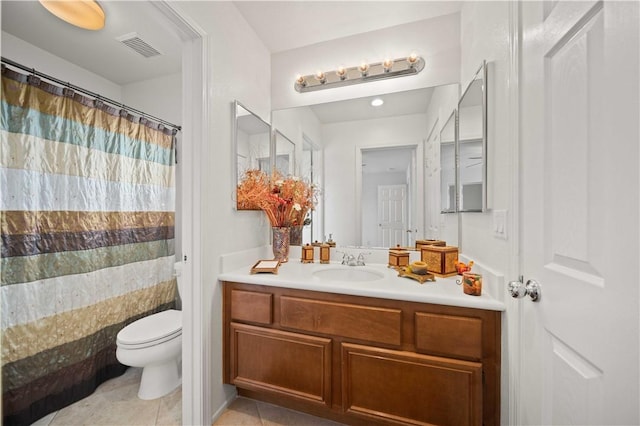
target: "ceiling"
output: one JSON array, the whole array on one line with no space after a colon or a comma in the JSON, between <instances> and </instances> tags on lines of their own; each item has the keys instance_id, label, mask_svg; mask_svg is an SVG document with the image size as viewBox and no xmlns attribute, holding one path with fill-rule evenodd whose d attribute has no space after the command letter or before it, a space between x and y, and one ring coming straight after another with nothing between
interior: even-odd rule
<instances>
[{"instance_id":1,"label":"ceiling","mask_svg":"<svg viewBox=\"0 0 640 426\"><path fill-rule=\"evenodd\" d=\"M27 42L120 85L151 79L181 72L181 40L171 25L163 24L166 19L160 10L147 2L133 1L99 1L106 14L105 28L98 31L89 31L72 26L54 16L35 0L19 1L2 0L0 4L2 8L2 30L7 32ZM162 53L158 56L146 58L120 42L115 38L135 32L144 41Z\"/></svg>"},{"instance_id":2,"label":"ceiling","mask_svg":"<svg viewBox=\"0 0 640 426\"><path fill-rule=\"evenodd\" d=\"M99 0L107 16L105 28L99 31L87 31L72 26L54 17L35 0L12 1L2 0L2 30L120 85L151 79L164 75L179 73L181 68L181 41L173 26L152 2ZM270 51L277 52L410 22L458 12L462 2L451 1L234 1L235 5ZM145 58L119 42L116 38L133 32L163 54L159 56Z\"/></svg>"},{"instance_id":3,"label":"ceiling","mask_svg":"<svg viewBox=\"0 0 640 426\"><path fill-rule=\"evenodd\" d=\"M241 1L233 2L267 47L273 53L288 50L366 32L459 12L462 6L461 1L276 1Z\"/></svg>"}]
</instances>

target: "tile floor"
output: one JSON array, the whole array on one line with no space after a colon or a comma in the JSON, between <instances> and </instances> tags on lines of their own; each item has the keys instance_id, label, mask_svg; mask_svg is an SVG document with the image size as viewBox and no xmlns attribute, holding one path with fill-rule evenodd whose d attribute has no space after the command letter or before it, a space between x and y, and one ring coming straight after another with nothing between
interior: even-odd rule
<instances>
[{"instance_id":1,"label":"tile floor","mask_svg":"<svg viewBox=\"0 0 640 426\"><path fill-rule=\"evenodd\" d=\"M242 397L238 397L229 406L217 420L213 424L213 426L304 426L337 426L342 424L325 419L317 417L280 407L270 404Z\"/></svg>"},{"instance_id":2,"label":"tile floor","mask_svg":"<svg viewBox=\"0 0 640 426\"><path fill-rule=\"evenodd\" d=\"M61 425L65 426L80 425L102 425L117 426L142 425L146 426L165 425L181 425L181 388L177 389L165 397L149 401L138 399L137 394L142 368L129 368L123 375L108 381L99 386L93 394L73 404L47 416L35 422L32 426L48 426Z\"/></svg>"},{"instance_id":3,"label":"tile floor","mask_svg":"<svg viewBox=\"0 0 640 426\"><path fill-rule=\"evenodd\" d=\"M133 426L170 426L181 425L181 388L162 398L150 401L140 400L137 394L142 368L129 368L124 375L108 381L99 386L93 394L75 403L37 421L31 426L70 426L75 425ZM240 397L233 401L213 425L221 426L340 426L338 423L262 402Z\"/></svg>"}]
</instances>

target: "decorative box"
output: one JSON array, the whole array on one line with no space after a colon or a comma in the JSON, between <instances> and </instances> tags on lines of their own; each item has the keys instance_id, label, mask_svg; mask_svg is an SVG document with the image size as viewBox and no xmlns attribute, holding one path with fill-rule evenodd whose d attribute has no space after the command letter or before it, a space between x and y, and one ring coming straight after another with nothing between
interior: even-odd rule
<instances>
[{"instance_id":1,"label":"decorative box","mask_svg":"<svg viewBox=\"0 0 640 426\"><path fill-rule=\"evenodd\" d=\"M393 248L389 250L389 267L403 267L409 265L409 253L407 250L400 248Z\"/></svg>"},{"instance_id":2,"label":"decorative box","mask_svg":"<svg viewBox=\"0 0 640 426\"><path fill-rule=\"evenodd\" d=\"M320 247L320 263L322 264L326 264L330 263L330 250L331 246L327 243L328 244L322 244Z\"/></svg>"},{"instance_id":3,"label":"decorative box","mask_svg":"<svg viewBox=\"0 0 640 426\"><path fill-rule=\"evenodd\" d=\"M458 248L453 246L423 246L421 250L421 260L427 264L427 270L439 276L452 276L457 275L456 263L458 260Z\"/></svg>"},{"instance_id":4,"label":"decorative box","mask_svg":"<svg viewBox=\"0 0 640 426\"><path fill-rule=\"evenodd\" d=\"M314 263L314 247L307 243L306 245L302 246L302 253L301 262L304 263Z\"/></svg>"},{"instance_id":5,"label":"decorative box","mask_svg":"<svg viewBox=\"0 0 640 426\"><path fill-rule=\"evenodd\" d=\"M446 246L446 242L443 240L425 239L423 240L416 240L415 245L416 250L420 251L424 246Z\"/></svg>"}]
</instances>

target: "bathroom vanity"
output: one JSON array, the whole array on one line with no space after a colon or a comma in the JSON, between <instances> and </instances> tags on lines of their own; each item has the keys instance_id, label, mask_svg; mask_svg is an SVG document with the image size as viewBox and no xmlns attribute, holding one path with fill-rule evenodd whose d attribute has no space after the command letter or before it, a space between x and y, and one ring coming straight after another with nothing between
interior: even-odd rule
<instances>
[{"instance_id":1,"label":"bathroom vanity","mask_svg":"<svg viewBox=\"0 0 640 426\"><path fill-rule=\"evenodd\" d=\"M498 425L500 414L501 304L487 295L476 297L465 295L453 279L441 279L423 284L397 276L396 272L380 264L373 267L342 267L338 265L305 265L293 261L280 267L278 275L251 275L248 268L223 275L224 382L236 386L240 394L349 424L391 424ZM350 274L358 268L370 275Z\"/></svg>"}]
</instances>

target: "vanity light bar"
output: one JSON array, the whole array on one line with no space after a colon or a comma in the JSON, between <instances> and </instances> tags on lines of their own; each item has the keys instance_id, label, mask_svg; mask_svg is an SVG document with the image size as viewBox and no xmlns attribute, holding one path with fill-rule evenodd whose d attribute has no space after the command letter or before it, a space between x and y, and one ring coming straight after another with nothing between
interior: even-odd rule
<instances>
[{"instance_id":1,"label":"vanity light bar","mask_svg":"<svg viewBox=\"0 0 640 426\"><path fill-rule=\"evenodd\" d=\"M409 57L392 60L386 59L381 62L371 64L365 63L349 68L340 67L336 70L327 72L319 71L314 74L298 76L294 84L295 90L301 93L356 84L385 79L417 74L423 70L425 66L425 61L420 57L412 53Z\"/></svg>"}]
</instances>

